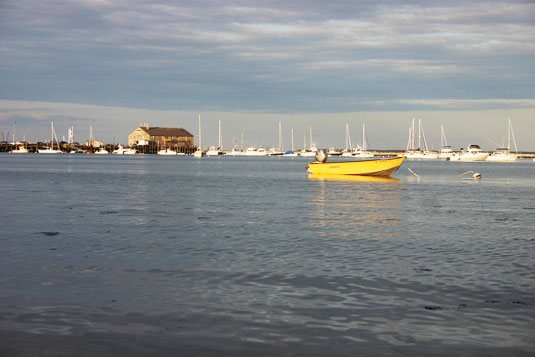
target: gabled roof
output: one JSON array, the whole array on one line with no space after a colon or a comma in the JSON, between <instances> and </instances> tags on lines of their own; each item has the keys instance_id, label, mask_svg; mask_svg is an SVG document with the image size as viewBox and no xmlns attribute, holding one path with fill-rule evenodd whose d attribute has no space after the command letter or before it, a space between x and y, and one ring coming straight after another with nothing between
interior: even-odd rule
<instances>
[{"instance_id":1,"label":"gabled roof","mask_svg":"<svg viewBox=\"0 0 535 357\"><path fill-rule=\"evenodd\" d=\"M193 137L193 135L186 130L182 128L177 128L155 127L150 127L148 128L144 127L140 127L141 129L151 136L165 136L188 137Z\"/></svg>"}]
</instances>

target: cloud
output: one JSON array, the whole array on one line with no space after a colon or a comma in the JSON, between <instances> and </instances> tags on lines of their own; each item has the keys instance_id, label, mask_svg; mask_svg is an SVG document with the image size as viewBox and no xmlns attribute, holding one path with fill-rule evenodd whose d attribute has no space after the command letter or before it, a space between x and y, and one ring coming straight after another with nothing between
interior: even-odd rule
<instances>
[{"instance_id":1,"label":"cloud","mask_svg":"<svg viewBox=\"0 0 535 357\"><path fill-rule=\"evenodd\" d=\"M471 1L404 3L385 1L374 2L272 1L257 3L244 2L182 1L178 3L136 0L69 1L5 0L0 5L0 44L3 54L0 69L4 75L0 87L0 98L26 100L49 100L59 102L79 102L115 106L140 106L158 109L192 109L221 108L240 110L269 110L286 111L322 109L340 111L362 110L359 102L349 100L353 95L368 101L386 99L436 99L462 96L488 98L522 98L533 92L535 81L533 59L535 52L533 13L535 4L528 2L491 1L485 2Z\"/></svg>"}]
</instances>

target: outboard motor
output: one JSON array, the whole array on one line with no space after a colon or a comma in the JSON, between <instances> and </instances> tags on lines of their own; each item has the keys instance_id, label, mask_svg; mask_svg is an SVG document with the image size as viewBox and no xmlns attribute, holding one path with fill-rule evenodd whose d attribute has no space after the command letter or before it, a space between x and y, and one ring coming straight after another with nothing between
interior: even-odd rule
<instances>
[{"instance_id":1,"label":"outboard motor","mask_svg":"<svg viewBox=\"0 0 535 357\"><path fill-rule=\"evenodd\" d=\"M315 162L324 163L326 162L328 157L325 152L324 150L318 150L315 155Z\"/></svg>"}]
</instances>

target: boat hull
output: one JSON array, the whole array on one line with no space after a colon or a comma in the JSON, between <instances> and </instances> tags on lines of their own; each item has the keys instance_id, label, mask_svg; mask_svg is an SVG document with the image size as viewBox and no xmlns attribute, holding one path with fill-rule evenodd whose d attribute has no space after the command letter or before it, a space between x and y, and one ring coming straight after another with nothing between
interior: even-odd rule
<instances>
[{"instance_id":1,"label":"boat hull","mask_svg":"<svg viewBox=\"0 0 535 357\"><path fill-rule=\"evenodd\" d=\"M398 170L398 169L405 159L404 157L398 157L392 158L371 160L367 160L344 162L316 163L310 163L307 167L308 172L312 174L323 175L353 175L376 176L389 176Z\"/></svg>"}]
</instances>

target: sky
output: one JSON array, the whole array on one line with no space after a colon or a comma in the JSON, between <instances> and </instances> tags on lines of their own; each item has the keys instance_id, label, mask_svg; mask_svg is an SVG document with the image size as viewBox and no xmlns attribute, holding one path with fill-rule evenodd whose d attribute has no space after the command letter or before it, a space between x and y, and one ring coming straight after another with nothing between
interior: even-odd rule
<instances>
[{"instance_id":1,"label":"sky","mask_svg":"<svg viewBox=\"0 0 535 357\"><path fill-rule=\"evenodd\" d=\"M249 1L47 0L0 0L0 128L3 136L17 134L17 139L47 140L52 121L59 138L66 136L68 127L74 125L76 141L86 141L91 124L96 140L126 143L128 134L141 123L157 126L183 127L198 136L198 114L202 117L203 146L217 144L218 120L222 121L224 148L243 135L247 145L275 146L278 142L278 121L282 122L284 148L290 148L293 128L295 149L301 148L312 130L313 141L321 147L344 147L346 121L350 126L352 142L360 142L364 122L370 147L377 149L405 149L412 118L422 119L428 146L438 149L440 145L440 125L444 126L448 143L456 149L475 142L487 151L504 144L508 117L512 123L519 150L535 152L535 1L529 1L303 1Z\"/></svg>"}]
</instances>

